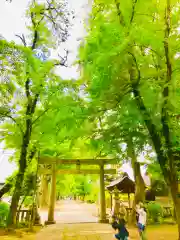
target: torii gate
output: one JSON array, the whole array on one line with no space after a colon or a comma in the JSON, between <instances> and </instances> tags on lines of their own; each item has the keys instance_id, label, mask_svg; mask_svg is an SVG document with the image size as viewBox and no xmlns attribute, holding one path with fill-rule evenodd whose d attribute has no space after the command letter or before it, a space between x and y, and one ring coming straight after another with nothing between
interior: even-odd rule
<instances>
[{"instance_id":1,"label":"torii gate","mask_svg":"<svg viewBox=\"0 0 180 240\"><path fill-rule=\"evenodd\" d=\"M105 191L104 174L114 174L116 173L116 169L104 169L104 165L114 164L118 163L116 159L61 159L54 157L40 157L38 163L41 165L51 165L51 169L46 169L39 167L38 173L41 175L51 175L51 187L50 200L48 212L48 219L45 224L54 224L55 222L54 217L54 213L56 197L56 175L59 174L99 174L100 178L100 214L99 223L103 223L107 222L106 215ZM72 165L76 165L76 169L61 169L57 170L56 167L57 164L65 165L65 164L69 165L74 164ZM82 165L98 165L100 169L80 169L81 164Z\"/></svg>"}]
</instances>

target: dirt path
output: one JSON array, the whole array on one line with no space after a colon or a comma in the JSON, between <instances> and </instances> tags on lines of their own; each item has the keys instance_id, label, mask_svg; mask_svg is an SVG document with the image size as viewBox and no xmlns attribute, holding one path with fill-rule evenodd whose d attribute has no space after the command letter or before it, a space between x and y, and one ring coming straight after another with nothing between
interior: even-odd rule
<instances>
[{"instance_id":1,"label":"dirt path","mask_svg":"<svg viewBox=\"0 0 180 240\"><path fill-rule=\"evenodd\" d=\"M71 200L67 200L65 201L60 201L60 202L56 204L56 207L54 217L56 223L64 223L62 224L69 223L94 223L98 221L97 217L95 216L95 212L96 210L94 205L78 202ZM47 211L40 211L41 219L41 220L43 224L46 219L47 221L47 215L48 215Z\"/></svg>"}]
</instances>

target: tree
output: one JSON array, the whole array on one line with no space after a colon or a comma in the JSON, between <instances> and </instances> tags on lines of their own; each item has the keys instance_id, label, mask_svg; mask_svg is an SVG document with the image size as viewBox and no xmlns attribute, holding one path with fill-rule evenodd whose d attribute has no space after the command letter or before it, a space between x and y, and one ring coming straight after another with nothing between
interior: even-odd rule
<instances>
[{"instance_id":1,"label":"tree","mask_svg":"<svg viewBox=\"0 0 180 240\"><path fill-rule=\"evenodd\" d=\"M52 69L58 65L63 65L66 63L62 59L59 61L45 61L44 55L42 59L38 59L38 55L37 50L40 49L44 54L49 51L48 48L53 48L53 37L50 28L53 28L54 38L59 34L59 40L65 41L67 36L67 25L68 23L65 12L63 14L63 4L57 4L53 1L47 2L47 4L39 4L34 0L28 10L28 15L31 20L31 25L29 26L30 32L29 44L23 35L18 37L22 40L23 46L18 46L13 43L8 43L3 40L0 42L2 62L2 65L11 71L10 78L11 82L14 83L16 90L11 98L15 98L8 103L12 106L11 110L3 115L4 118L8 118L14 122L14 126L11 121L3 126L7 129L17 133L15 141L18 139L18 143L16 143L19 169L16 179L16 183L12 199L8 221L8 226L13 226L15 222L17 208L19 201L24 175L28 165L28 159L31 154L31 151L34 147L31 138L34 124L39 117L41 117L36 115L39 108L42 111L47 111L41 105L41 100L49 85L53 82L58 83L60 79L54 75ZM60 32L56 31L57 27L62 30ZM63 20L65 28L61 26ZM7 142L10 136L7 136L6 141Z\"/></svg>"},{"instance_id":2,"label":"tree","mask_svg":"<svg viewBox=\"0 0 180 240\"><path fill-rule=\"evenodd\" d=\"M144 150L147 143L149 143L149 139L147 131L142 121L142 117L138 115L139 113L134 102L134 98L124 97L123 99L123 92L116 93L117 88L116 84L106 91L106 89L104 90L106 94L103 93L96 96L95 91L97 86L96 85L92 91L91 86L91 82L88 82L89 86L89 90L91 98L91 104L89 109L91 116L92 120L94 116L94 120L96 124L96 127L94 127L93 132L91 139L92 143L96 149L101 149L101 154L104 154L105 156L110 155L118 159L118 161L122 163L122 159L130 160L132 168L133 168L136 185L136 189L134 202L133 207L133 222L135 222L135 208L136 204L140 201L144 202L145 198L145 186L144 181L141 175L140 165L137 159L139 154ZM106 73L97 72L97 78L101 76L102 73L105 76L110 77L106 71L106 69L103 69ZM107 102L107 98L111 100ZM101 92L101 89L96 90ZM126 146L124 151L124 145ZM86 65L85 68L86 71Z\"/></svg>"},{"instance_id":3,"label":"tree","mask_svg":"<svg viewBox=\"0 0 180 240\"><path fill-rule=\"evenodd\" d=\"M147 2L145 6L142 1L101 1L97 0L94 5L87 38L81 51L80 56L85 81L88 85L88 89L97 106L106 98L103 104L111 109L115 104L124 103L124 99L133 100L139 112L140 124L147 130L151 143L154 147L161 170L166 183L169 187L176 211L180 239L180 207L178 195L178 175L177 171L179 160L179 145L177 140L179 136L179 93L178 89L179 83L179 74L178 70L179 56L177 55L179 46L177 42L178 36L177 28L179 19L179 8L178 1L167 1L159 3L156 1Z\"/></svg>"}]
</instances>

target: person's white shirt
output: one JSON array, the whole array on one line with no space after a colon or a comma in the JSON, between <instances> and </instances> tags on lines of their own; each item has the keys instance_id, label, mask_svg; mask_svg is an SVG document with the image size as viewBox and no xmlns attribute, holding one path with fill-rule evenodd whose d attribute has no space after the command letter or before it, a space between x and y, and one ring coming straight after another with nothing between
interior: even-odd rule
<instances>
[{"instance_id":1,"label":"person's white shirt","mask_svg":"<svg viewBox=\"0 0 180 240\"><path fill-rule=\"evenodd\" d=\"M145 209L141 208L137 210L137 211L139 215L138 222L139 223L145 226L146 225L147 217L147 213L143 210Z\"/></svg>"}]
</instances>

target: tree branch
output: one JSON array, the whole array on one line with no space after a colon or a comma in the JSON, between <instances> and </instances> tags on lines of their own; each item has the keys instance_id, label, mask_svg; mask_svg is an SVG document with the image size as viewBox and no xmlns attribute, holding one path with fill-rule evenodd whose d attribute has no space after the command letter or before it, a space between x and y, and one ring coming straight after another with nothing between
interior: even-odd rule
<instances>
[{"instance_id":1,"label":"tree branch","mask_svg":"<svg viewBox=\"0 0 180 240\"><path fill-rule=\"evenodd\" d=\"M118 14L120 24L124 26L125 25L121 10L120 9L120 4L119 0L115 0L115 3L117 11L117 16Z\"/></svg>"},{"instance_id":2,"label":"tree branch","mask_svg":"<svg viewBox=\"0 0 180 240\"><path fill-rule=\"evenodd\" d=\"M141 77L140 70L138 66L137 61L135 56L132 52L128 52L129 55L131 55L135 64L138 75L137 78L137 85L139 82Z\"/></svg>"},{"instance_id":3,"label":"tree branch","mask_svg":"<svg viewBox=\"0 0 180 240\"><path fill-rule=\"evenodd\" d=\"M155 53L158 57L162 58L163 56L155 50L153 49L149 46L141 45L140 47L145 48L143 49L147 49ZM138 47L139 47L137 44L132 45Z\"/></svg>"},{"instance_id":4,"label":"tree branch","mask_svg":"<svg viewBox=\"0 0 180 240\"><path fill-rule=\"evenodd\" d=\"M36 28L36 24L34 20L34 14L35 13L31 12L31 21L33 25L34 29L34 33L33 42L31 48L33 51L36 47L36 46L38 38L38 32Z\"/></svg>"},{"instance_id":5,"label":"tree branch","mask_svg":"<svg viewBox=\"0 0 180 240\"><path fill-rule=\"evenodd\" d=\"M35 49L37 44L38 39L39 35L38 37L38 32L37 28L41 22L44 18L44 16L42 16L42 17L37 24L34 19L35 14L32 12L31 13L31 21L34 29L34 33L33 42L31 48L33 51Z\"/></svg>"},{"instance_id":6,"label":"tree branch","mask_svg":"<svg viewBox=\"0 0 180 240\"><path fill-rule=\"evenodd\" d=\"M16 34L15 37L16 35L19 39L20 37L20 39L25 47L27 46L24 34L22 34L22 36Z\"/></svg>"},{"instance_id":7,"label":"tree branch","mask_svg":"<svg viewBox=\"0 0 180 240\"><path fill-rule=\"evenodd\" d=\"M30 81L29 77L28 77L25 83L25 86L26 96L28 99L29 101L30 97L30 92L29 85Z\"/></svg>"},{"instance_id":8,"label":"tree branch","mask_svg":"<svg viewBox=\"0 0 180 240\"><path fill-rule=\"evenodd\" d=\"M44 110L32 123L33 126L36 122L37 120L38 122L39 118L40 118L51 108L48 108Z\"/></svg>"},{"instance_id":9,"label":"tree branch","mask_svg":"<svg viewBox=\"0 0 180 240\"><path fill-rule=\"evenodd\" d=\"M2 117L11 119L19 128L22 134L24 134L22 127L19 123L17 123L16 119L9 115L2 115Z\"/></svg>"},{"instance_id":10,"label":"tree branch","mask_svg":"<svg viewBox=\"0 0 180 240\"><path fill-rule=\"evenodd\" d=\"M66 56L62 57L58 54L58 55L60 59L60 61L55 63L54 66L59 66L68 67L67 63L69 51L67 50L65 50L65 55Z\"/></svg>"},{"instance_id":11,"label":"tree branch","mask_svg":"<svg viewBox=\"0 0 180 240\"><path fill-rule=\"evenodd\" d=\"M135 13L135 9L137 2L137 0L132 0L133 4L132 2L132 12L130 22L130 24L132 24L134 17Z\"/></svg>"},{"instance_id":12,"label":"tree branch","mask_svg":"<svg viewBox=\"0 0 180 240\"><path fill-rule=\"evenodd\" d=\"M31 115L33 115L34 114L37 103L39 96L39 92L35 94L34 100L31 107Z\"/></svg>"},{"instance_id":13,"label":"tree branch","mask_svg":"<svg viewBox=\"0 0 180 240\"><path fill-rule=\"evenodd\" d=\"M30 163L34 157L37 151L37 145L33 145L32 149L28 157L28 162ZM37 143L36 142L36 144L37 144Z\"/></svg>"}]
</instances>

